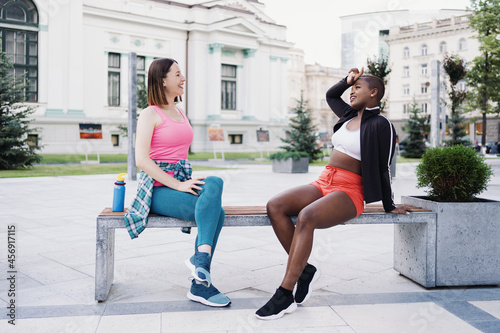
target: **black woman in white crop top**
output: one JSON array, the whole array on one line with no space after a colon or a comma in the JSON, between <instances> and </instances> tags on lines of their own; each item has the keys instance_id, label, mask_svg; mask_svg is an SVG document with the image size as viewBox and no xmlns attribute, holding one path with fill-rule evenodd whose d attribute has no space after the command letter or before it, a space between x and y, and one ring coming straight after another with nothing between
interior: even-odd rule
<instances>
[{"instance_id":1,"label":"black woman in white crop top","mask_svg":"<svg viewBox=\"0 0 500 333\"><path fill-rule=\"evenodd\" d=\"M328 104L340 119L334 127L334 147L327 166L318 179L313 183L296 187L275 196L267 203L267 212L278 239L289 256L286 272L281 284L271 299L255 313L259 319L276 319L295 310L298 306L307 300L312 290L311 286L319 277L319 270L307 262L312 248L314 230L338 225L362 213L364 202L368 203L381 200L386 211L401 214L409 214L405 208L394 205L391 187L389 166L395 145L395 133L393 125L384 117L380 115L379 103L384 94L384 85L381 79L373 76L363 75L363 68L350 70L347 77L329 89L326 96ZM341 94L352 85L349 105L341 99ZM296 226L292 221L291 216L298 216ZM292 291L296 285L295 295Z\"/></svg>"}]
</instances>

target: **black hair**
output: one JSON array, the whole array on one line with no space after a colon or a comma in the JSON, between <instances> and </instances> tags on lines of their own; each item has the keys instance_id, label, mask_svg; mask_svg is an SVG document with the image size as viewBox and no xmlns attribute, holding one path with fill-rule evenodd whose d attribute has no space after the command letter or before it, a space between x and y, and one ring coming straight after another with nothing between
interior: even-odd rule
<instances>
[{"instance_id":1,"label":"black hair","mask_svg":"<svg viewBox=\"0 0 500 333\"><path fill-rule=\"evenodd\" d=\"M366 80L367 83L368 81L369 89L377 89L377 101L380 102L380 101L383 97L385 93L385 85L383 81L380 77L368 74L365 74L359 77L362 79Z\"/></svg>"}]
</instances>

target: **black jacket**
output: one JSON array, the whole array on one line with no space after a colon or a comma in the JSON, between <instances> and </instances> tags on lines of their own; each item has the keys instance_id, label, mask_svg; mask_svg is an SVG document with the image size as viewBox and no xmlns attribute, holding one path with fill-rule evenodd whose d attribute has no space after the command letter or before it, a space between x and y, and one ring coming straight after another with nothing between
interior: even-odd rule
<instances>
[{"instance_id":1,"label":"black jacket","mask_svg":"<svg viewBox=\"0 0 500 333\"><path fill-rule=\"evenodd\" d=\"M380 114L380 107L365 109L362 116L360 136L361 148L361 165L365 202L369 203L382 200L385 212L389 212L396 208L394 204L391 186L390 164L394 154L396 133L393 125L388 119ZM356 110L342 100L341 95L351 86L346 83L345 77L327 91L326 96L326 100L330 107L340 119L334 126L334 133L341 127L343 123L357 116L358 110Z\"/></svg>"}]
</instances>

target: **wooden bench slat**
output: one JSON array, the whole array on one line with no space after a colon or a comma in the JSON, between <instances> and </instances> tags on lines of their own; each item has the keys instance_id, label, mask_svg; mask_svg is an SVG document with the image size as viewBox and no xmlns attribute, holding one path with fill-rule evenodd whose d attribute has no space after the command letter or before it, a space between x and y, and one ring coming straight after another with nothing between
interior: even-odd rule
<instances>
[{"instance_id":1,"label":"wooden bench slat","mask_svg":"<svg viewBox=\"0 0 500 333\"><path fill-rule=\"evenodd\" d=\"M226 215L267 215L267 211L265 206L224 206L224 208ZM367 204L363 213L383 213L385 212L382 205L378 204L369 204L368 206ZM124 216L127 209L125 209L125 212L113 212L112 209L109 207L103 210L98 216ZM410 212L429 212L430 210L423 209L419 207L404 205ZM150 216L155 216L155 214L150 214Z\"/></svg>"}]
</instances>

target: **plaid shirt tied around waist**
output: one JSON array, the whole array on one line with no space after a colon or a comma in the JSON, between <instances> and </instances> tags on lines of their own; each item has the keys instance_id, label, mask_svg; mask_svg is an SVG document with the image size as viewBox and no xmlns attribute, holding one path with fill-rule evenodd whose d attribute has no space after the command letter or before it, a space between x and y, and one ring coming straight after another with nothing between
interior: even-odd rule
<instances>
[{"instance_id":1,"label":"plaid shirt tied around waist","mask_svg":"<svg viewBox=\"0 0 500 333\"><path fill-rule=\"evenodd\" d=\"M133 239L137 237L147 227L147 220L150 210L155 180L145 172L141 170L136 196L133 201L130 208L124 217L125 223L130 236ZM191 179L192 169L191 164L186 160L180 160L175 164L159 161L153 161L164 171L174 171L174 178L182 182Z\"/></svg>"}]
</instances>

